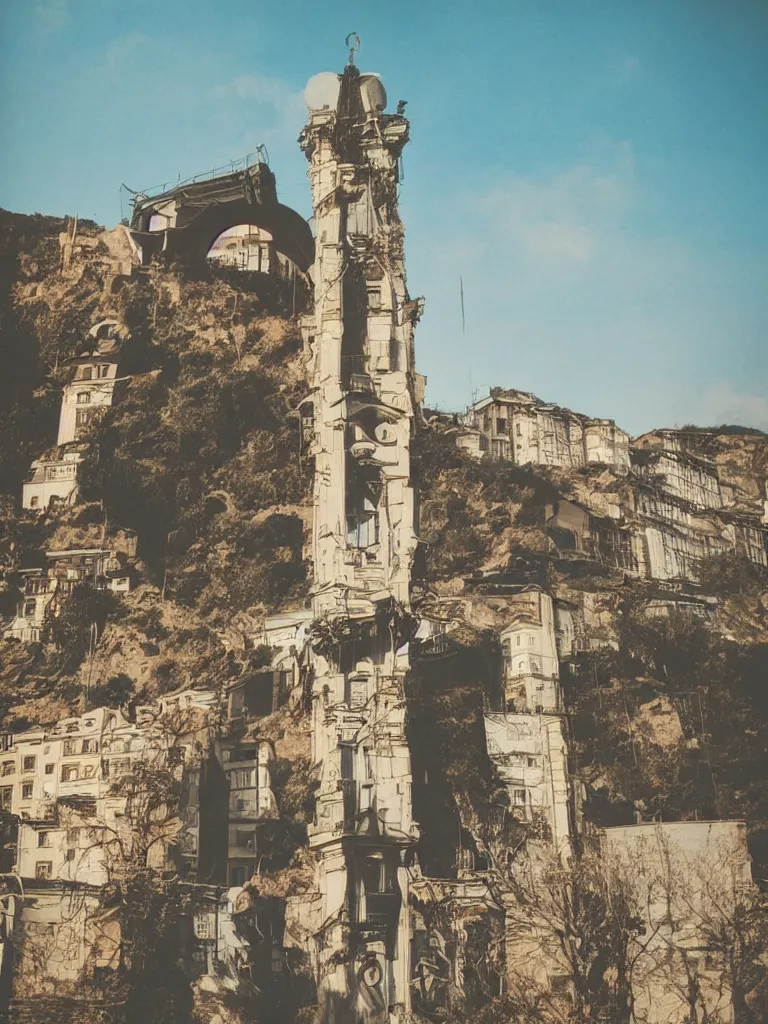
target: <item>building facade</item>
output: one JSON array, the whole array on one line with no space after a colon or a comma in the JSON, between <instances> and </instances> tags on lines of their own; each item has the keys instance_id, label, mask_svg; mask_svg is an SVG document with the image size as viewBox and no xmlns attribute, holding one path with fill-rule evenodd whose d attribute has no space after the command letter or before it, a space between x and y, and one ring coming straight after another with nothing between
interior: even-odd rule
<instances>
[{"instance_id":1,"label":"building facade","mask_svg":"<svg viewBox=\"0 0 768 1024\"><path fill-rule=\"evenodd\" d=\"M544 403L533 394L509 389L493 388L489 396L473 403L463 418L465 429L459 436L458 444L475 457L481 457L487 453L491 458L520 465L531 464L573 469L590 463L607 465L622 473L629 471L629 436L610 419L592 419L559 406Z\"/></svg>"}]
</instances>

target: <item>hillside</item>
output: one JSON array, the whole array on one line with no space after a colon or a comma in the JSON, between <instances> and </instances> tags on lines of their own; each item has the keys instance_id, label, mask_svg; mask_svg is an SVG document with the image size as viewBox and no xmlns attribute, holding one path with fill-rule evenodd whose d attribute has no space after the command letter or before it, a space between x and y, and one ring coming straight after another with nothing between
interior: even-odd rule
<instances>
[{"instance_id":1,"label":"hillside","mask_svg":"<svg viewBox=\"0 0 768 1024\"><path fill-rule=\"evenodd\" d=\"M304 546L309 520L310 473L303 461L296 406L305 392L300 336L280 297L255 275L202 272L198 279L174 268L121 276L109 251L115 235L81 223L83 252L61 273L58 235L66 223L53 219L4 215L4 342L7 364L15 370L2 381L11 399L3 405L0 457L3 490L2 611L7 618L19 600L20 569L39 563L42 551L98 547L134 553L138 587L119 604L104 602L98 645L88 653L74 621L70 636L56 646L4 643L2 698L5 727L12 729L74 713L88 684L91 701L100 693L145 700L187 682L218 686L249 663L248 636L269 610L302 606L308 585ZM77 506L41 516L19 509L19 494L31 460L51 450L67 358L76 355L91 324L106 317L117 317L130 337L121 354L121 373L128 379L124 396L92 430L88 458L80 470L80 499Z\"/></svg>"},{"instance_id":2,"label":"hillside","mask_svg":"<svg viewBox=\"0 0 768 1024\"><path fill-rule=\"evenodd\" d=\"M314 1006L334 1022L310 959L321 948L327 973L346 970L365 943L391 944L394 899L407 884L415 968L453 963L436 1011L429 992L414 997L414 1021L478 1022L503 987L499 944L519 859L552 841L564 820L574 847L613 826L743 819L755 878L768 877L768 584L761 519L768 466L768 437L747 428L657 430L626 444L626 459L517 462L461 441L482 434L482 420L405 410L415 383L410 369L400 409L351 371L346 421L336 423L340 398L325 382L314 335L307 339L305 290L266 274L157 259L141 266L122 228L2 213L0 343L9 371L0 382L0 611L6 636L0 643L0 725L16 737L104 708L115 709L133 729L149 705L190 693L211 701L220 748L197 782L224 823L224 871L203 873L203 842L195 852L195 884L242 889L249 902L249 982L194 993L223 1022L308 1020ZM345 870L370 892L371 919L342 940L327 938L343 918L319 915L340 863L322 860L339 835L362 843ZM350 489L322 500L338 551L318 557L316 459L336 450L340 435L350 445L339 465L366 495L349 517ZM90 365L118 366L105 407L78 420L76 439L56 445L60 409L80 378L96 391ZM21 507L35 459L60 469L68 452L78 454L72 500ZM215 783L256 772L256 824L239 827L246 803ZM492 730L514 720L538 737L506 758ZM323 607L319 572L338 574L345 612ZM30 624L36 600L54 578L57 590L41 624ZM376 801L359 809L355 771L379 787ZM349 275L382 315L382 272L373 285ZM413 552L408 550L407 494L419 493ZM177 1008L164 1021L191 1021L186 981ZM332 410L321 423L305 412L322 395ZM514 643L540 645L518 672ZM536 400L549 416L599 423ZM387 340L386 373L407 376ZM340 357L357 371L371 355L362 349ZM175 964L179 940L171 937L158 963ZM380 500L389 518L373 532L371 510ZM411 556L403 595L391 583ZM137 936L135 916L122 919L124 941ZM150 886L153 907L179 908ZM350 754L353 731L362 753L354 771ZM550 804L530 805L530 792L549 793ZM371 713L370 733L361 741L363 707ZM396 444L412 478L388 455ZM611 987L614 968L608 963L598 987ZM370 836L382 839L382 855L370 856ZM394 515L406 541L392 542ZM385 576L380 536L390 542ZM548 763L551 778L529 782ZM280 963L281 985L268 981Z\"/></svg>"}]
</instances>

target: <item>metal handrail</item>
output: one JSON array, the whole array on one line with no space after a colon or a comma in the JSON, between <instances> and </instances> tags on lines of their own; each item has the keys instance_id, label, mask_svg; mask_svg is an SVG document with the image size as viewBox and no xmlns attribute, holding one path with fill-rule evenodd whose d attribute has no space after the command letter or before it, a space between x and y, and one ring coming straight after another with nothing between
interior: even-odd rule
<instances>
[{"instance_id":1,"label":"metal handrail","mask_svg":"<svg viewBox=\"0 0 768 1024\"><path fill-rule=\"evenodd\" d=\"M232 161L225 165L201 172L183 180L167 181L159 185L140 190L132 194L131 202L134 206L147 199L155 198L163 193L205 180L212 180L218 177L223 177L241 171L247 171L250 167L260 163L268 163L268 156L266 147L258 146L256 150L247 154L243 157Z\"/></svg>"}]
</instances>

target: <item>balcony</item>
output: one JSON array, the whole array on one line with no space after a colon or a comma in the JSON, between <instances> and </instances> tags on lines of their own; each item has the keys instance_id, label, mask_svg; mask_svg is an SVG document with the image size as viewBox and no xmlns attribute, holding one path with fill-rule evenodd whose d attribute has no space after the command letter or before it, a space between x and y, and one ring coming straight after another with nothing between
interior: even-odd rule
<instances>
[{"instance_id":1,"label":"balcony","mask_svg":"<svg viewBox=\"0 0 768 1024\"><path fill-rule=\"evenodd\" d=\"M457 648L455 642L451 640L450 636L445 633L438 633L422 640L419 648L419 652L422 657L435 658L451 656L456 653Z\"/></svg>"},{"instance_id":2,"label":"balcony","mask_svg":"<svg viewBox=\"0 0 768 1024\"><path fill-rule=\"evenodd\" d=\"M365 896L365 921L360 923L364 925L382 925L387 926L395 924L399 916L401 900L399 892L367 892Z\"/></svg>"},{"instance_id":3,"label":"balcony","mask_svg":"<svg viewBox=\"0 0 768 1024\"><path fill-rule=\"evenodd\" d=\"M362 375L367 376L367 356L361 354L341 355L341 373L346 379L352 375Z\"/></svg>"}]
</instances>

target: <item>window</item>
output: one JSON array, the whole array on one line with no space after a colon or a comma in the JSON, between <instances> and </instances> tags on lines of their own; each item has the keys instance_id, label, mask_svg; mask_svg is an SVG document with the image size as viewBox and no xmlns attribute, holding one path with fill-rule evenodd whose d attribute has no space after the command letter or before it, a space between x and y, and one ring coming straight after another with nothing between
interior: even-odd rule
<instances>
[{"instance_id":1,"label":"window","mask_svg":"<svg viewBox=\"0 0 768 1024\"><path fill-rule=\"evenodd\" d=\"M23 759L23 772L30 772L34 771L35 767L35 763L36 759L35 756L25 756Z\"/></svg>"},{"instance_id":2,"label":"window","mask_svg":"<svg viewBox=\"0 0 768 1024\"><path fill-rule=\"evenodd\" d=\"M522 437L522 432L521 425L518 423L516 426L516 436L518 437Z\"/></svg>"},{"instance_id":3,"label":"window","mask_svg":"<svg viewBox=\"0 0 768 1024\"><path fill-rule=\"evenodd\" d=\"M513 804L520 806L524 806L527 801L527 791L524 789L514 789L513 792Z\"/></svg>"},{"instance_id":4,"label":"window","mask_svg":"<svg viewBox=\"0 0 768 1024\"><path fill-rule=\"evenodd\" d=\"M93 412L92 410L78 410L76 413L76 427L83 427L87 425L92 418Z\"/></svg>"},{"instance_id":5,"label":"window","mask_svg":"<svg viewBox=\"0 0 768 1024\"><path fill-rule=\"evenodd\" d=\"M77 781L80 776L79 765L66 765L62 767L61 776L61 782Z\"/></svg>"},{"instance_id":6,"label":"window","mask_svg":"<svg viewBox=\"0 0 768 1024\"><path fill-rule=\"evenodd\" d=\"M33 783L30 782L22 784L21 791L21 800L31 800L33 796Z\"/></svg>"},{"instance_id":7,"label":"window","mask_svg":"<svg viewBox=\"0 0 768 1024\"><path fill-rule=\"evenodd\" d=\"M70 756L75 754L75 741L70 739L66 739L63 744L63 756Z\"/></svg>"},{"instance_id":8,"label":"window","mask_svg":"<svg viewBox=\"0 0 768 1024\"><path fill-rule=\"evenodd\" d=\"M52 861L37 861L35 868L35 878L38 880L44 880L52 878Z\"/></svg>"},{"instance_id":9,"label":"window","mask_svg":"<svg viewBox=\"0 0 768 1024\"><path fill-rule=\"evenodd\" d=\"M236 789L251 787L254 785L253 774L253 769L238 769L230 773L230 782L231 788Z\"/></svg>"},{"instance_id":10,"label":"window","mask_svg":"<svg viewBox=\"0 0 768 1024\"><path fill-rule=\"evenodd\" d=\"M378 543L378 504L380 493L380 486L377 480L365 478L364 474L348 468L346 504L347 508L347 543L350 548L365 549Z\"/></svg>"},{"instance_id":11,"label":"window","mask_svg":"<svg viewBox=\"0 0 768 1024\"><path fill-rule=\"evenodd\" d=\"M72 722L66 725L66 732L69 733L77 732L79 727L76 722Z\"/></svg>"},{"instance_id":12,"label":"window","mask_svg":"<svg viewBox=\"0 0 768 1024\"><path fill-rule=\"evenodd\" d=\"M533 646L535 641L534 637L529 635L528 640L528 642L529 646Z\"/></svg>"},{"instance_id":13,"label":"window","mask_svg":"<svg viewBox=\"0 0 768 1024\"><path fill-rule=\"evenodd\" d=\"M393 372L401 369L400 362L401 343L397 339L391 338L389 344L389 369Z\"/></svg>"},{"instance_id":14,"label":"window","mask_svg":"<svg viewBox=\"0 0 768 1024\"><path fill-rule=\"evenodd\" d=\"M243 715L245 707L245 694L244 687L240 687L230 692L230 697L229 718L236 718Z\"/></svg>"},{"instance_id":15,"label":"window","mask_svg":"<svg viewBox=\"0 0 768 1024\"><path fill-rule=\"evenodd\" d=\"M39 497L37 496L32 496L30 499L30 507L33 508L38 507L39 503Z\"/></svg>"},{"instance_id":16,"label":"window","mask_svg":"<svg viewBox=\"0 0 768 1024\"><path fill-rule=\"evenodd\" d=\"M25 601L24 608L24 617L30 618L35 616L36 608L36 601L34 598L29 600Z\"/></svg>"},{"instance_id":17,"label":"window","mask_svg":"<svg viewBox=\"0 0 768 1024\"><path fill-rule=\"evenodd\" d=\"M98 368L98 376L101 378L106 378L109 373L109 365L100 365Z\"/></svg>"},{"instance_id":18,"label":"window","mask_svg":"<svg viewBox=\"0 0 768 1024\"><path fill-rule=\"evenodd\" d=\"M76 854L76 850L73 848L68 848L65 853L65 860L69 862L74 861Z\"/></svg>"},{"instance_id":19,"label":"window","mask_svg":"<svg viewBox=\"0 0 768 1024\"><path fill-rule=\"evenodd\" d=\"M38 834L38 847L43 848L43 847L48 848L52 845L51 842L51 833L46 831L39 831Z\"/></svg>"},{"instance_id":20,"label":"window","mask_svg":"<svg viewBox=\"0 0 768 1024\"><path fill-rule=\"evenodd\" d=\"M78 842L80 833L80 828L68 828L66 832L66 842L68 846L76 846Z\"/></svg>"},{"instance_id":21,"label":"window","mask_svg":"<svg viewBox=\"0 0 768 1024\"><path fill-rule=\"evenodd\" d=\"M95 774L95 767L92 765L86 765L83 769L83 778L86 779L93 778Z\"/></svg>"},{"instance_id":22,"label":"window","mask_svg":"<svg viewBox=\"0 0 768 1024\"><path fill-rule=\"evenodd\" d=\"M92 739L83 739L82 742L82 753L96 753L98 750L98 744L96 740Z\"/></svg>"},{"instance_id":23,"label":"window","mask_svg":"<svg viewBox=\"0 0 768 1024\"><path fill-rule=\"evenodd\" d=\"M235 846L253 850L255 845L255 834L251 831L243 831L237 830L235 836Z\"/></svg>"},{"instance_id":24,"label":"window","mask_svg":"<svg viewBox=\"0 0 768 1024\"><path fill-rule=\"evenodd\" d=\"M517 635L516 640L516 646L520 646L521 644L521 639L520 635Z\"/></svg>"},{"instance_id":25,"label":"window","mask_svg":"<svg viewBox=\"0 0 768 1024\"><path fill-rule=\"evenodd\" d=\"M197 912L194 916L194 933L196 938L200 940L212 940L216 938L216 927L214 915L203 910Z\"/></svg>"},{"instance_id":26,"label":"window","mask_svg":"<svg viewBox=\"0 0 768 1024\"><path fill-rule=\"evenodd\" d=\"M6 761L2 763L2 770L1 774L4 776L10 775L15 773L15 761Z\"/></svg>"},{"instance_id":27,"label":"window","mask_svg":"<svg viewBox=\"0 0 768 1024\"><path fill-rule=\"evenodd\" d=\"M536 767L538 762L537 763L537 758L532 756L527 756L527 767Z\"/></svg>"},{"instance_id":28,"label":"window","mask_svg":"<svg viewBox=\"0 0 768 1024\"><path fill-rule=\"evenodd\" d=\"M368 309L373 312L382 309L382 297L381 288L377 286L368 286L367 291Z\"/></svg>"},{"instance_id":29,"label":"window","mask_svg":"<svg viewBox=\"0 0 768 1024\"><path fill-rule=\"evenodd\" d=\"M10 812L12 806L13 790L13 786L0 787L0 810L6 811Z\"/></svg>"},{"instance_id":30,"label":"window","mask_svg":"<svg viewBox=\"0 0 768 1024\"><path fill-rule=\"evenodd\" d=\"M78 380L92 380L92 368L89 366L82 366L79 370L77 377Z\"/></svg>"},{"instance_id":31,"label":"window","mask_svg":"<svg viewBox=\"0 0 768 1024\"><path fill-rule=\"evenodd\" d=\"M244 866L232 866L230 869L230 886L243 886L247 880L247 868Z\"/></svg>"},{"instance_id":32,"label":"window","mask_svg":"<svg viewBox=\"0 0 768 1024\"><path fill-rule=\"evenodd\" d=\"M77 404L81 405L90 403L91 397L90 391L83 391L77 393Z\"/></svg>"},{"instance_id":33,"label":"window","mask_svg":"<svg viewBox=\"0 0 768 1024\"><path fill-rule=\"evenodd\" d=\"M496 423L496 434L507 434L507 429L508 423L506 418L498 417Z\"/></svg>"}]
</instances>

